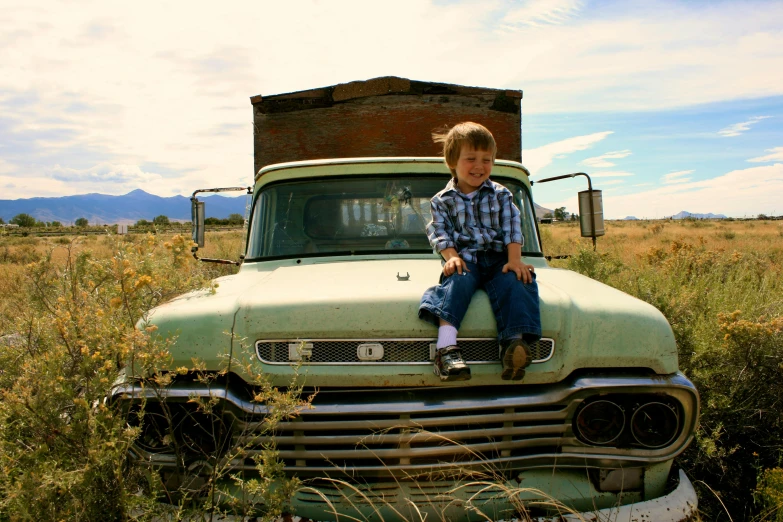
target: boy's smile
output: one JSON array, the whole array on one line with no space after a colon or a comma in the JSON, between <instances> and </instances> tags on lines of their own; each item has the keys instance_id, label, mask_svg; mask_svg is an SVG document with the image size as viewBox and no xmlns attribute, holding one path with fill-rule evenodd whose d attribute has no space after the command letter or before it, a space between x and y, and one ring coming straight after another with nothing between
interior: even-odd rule
<instances>
[{"instance_id":1,"label":"boy's smile","mask_svg":"<svg viewBox=\"0 0 783 522\"><path fill-rule=\"evenodd\" d=\"M464 145L460 152L459 158L455 167L458 188L462 193L467 194L471 193L478 189L489 177L494 163L494 158L492 152L485 150L477 150Z\"/></svg>"}]
</instances>

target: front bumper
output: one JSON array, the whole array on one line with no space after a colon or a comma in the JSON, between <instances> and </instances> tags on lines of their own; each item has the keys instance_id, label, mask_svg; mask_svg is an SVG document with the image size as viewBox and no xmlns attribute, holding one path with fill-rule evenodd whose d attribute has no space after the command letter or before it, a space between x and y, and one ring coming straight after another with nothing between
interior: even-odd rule
<instances>
[{"instance_id":1,"label":"front bumper","mask_svg":"<svg viewBox=\"0 0 783 522\"><path fill-rule=\"evenodd\" d=\"M567 514L561 517L540 519L536 522L584 521L589 522L618 521L637 522L684 522L694 520L696 516L698 503L697 496L692 484L683 471L679 470L679 483L676 489L670 493L661 497L642 502L575 515Z\"/></svg>"},{"instance_id":2,"label":"front bumper","mask_svg":"<svg viewBox=\"0 0 783 522\"><path fill-rule=\"evenodd\" d=\"M450 490L450 495L434 495L437 484L421 484L414 487L402 483L386 485L373 484L371 488L340 487L313 489L305 487L297 494L292 510L298 515L278 521L301 522L339 520L409 520L433 517L437 520L462 521L483 521L492 520L514 522L522 521L537 522L602 522L615 521L638 522L681 522L693 520L697 513L698 503L696 493L690 481L681 469L673 474L677 478L677 486L669 493L647 501L639 499L633 503L602 509L583 508L579 511L565 507L559 502L535 489L484 482L467 483ZM339 488L341 497L334 496ZM321 509L315 509L318 503Z\"/></svg>"}]
</instances>

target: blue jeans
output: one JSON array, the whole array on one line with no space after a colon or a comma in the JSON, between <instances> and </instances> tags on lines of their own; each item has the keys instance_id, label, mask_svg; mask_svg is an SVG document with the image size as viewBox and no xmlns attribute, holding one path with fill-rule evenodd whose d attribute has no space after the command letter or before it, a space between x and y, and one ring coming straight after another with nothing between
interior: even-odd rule
<instances>
[{"instance_id":1,"label":"blue jeans","mask_svg":"<svg viewBox=\"0 0 783 522\"><path fill-rule=\"evenodd\" d=\"M486 290L496 319L499 342L521 337L530 344L541 338L541 329L538 288L533 272L533 282L526 284L516 278L516 274L512 272L503 273L502 268L507 262L507 252L481 251L477 255L477 263L464 262L471 272L463 271L463 276L455 272L450 276L441 275L439 284L428 289L423 295L418 313L420 318L438 326L440 318L459 329L473 295L477 289Z\"/></svg>"}]
</instances>

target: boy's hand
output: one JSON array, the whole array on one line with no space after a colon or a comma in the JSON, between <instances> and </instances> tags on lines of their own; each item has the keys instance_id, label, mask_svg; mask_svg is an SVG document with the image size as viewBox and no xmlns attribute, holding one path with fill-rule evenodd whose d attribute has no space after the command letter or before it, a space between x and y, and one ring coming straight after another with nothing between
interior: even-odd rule
<instances>
[{"instance_id":1,"label":"boy's hand","mask_svg":"<svg viewBox=\"0 0 783 522\"><path fill-rule=\"evenodd\" d=\"M512 260L505 264L502 269L502 273L513 272L516 274L518 280L520 280L527 284L531 283L533 280L534 267L523 262L520 260Z\"/></svg>"},{"instance_id":2,"label":"boy's hand","mask_svg":"<svg viewBox=\"0 0 783 522\"><path fill-rule=\"evenodd\" d=\"M470 272L462 258L458 256L456 256L448 259L445 263L443 270L444 275L448 277L455 273L455 272L461 275L465 272Z\"/></svg>"}]
</instances>

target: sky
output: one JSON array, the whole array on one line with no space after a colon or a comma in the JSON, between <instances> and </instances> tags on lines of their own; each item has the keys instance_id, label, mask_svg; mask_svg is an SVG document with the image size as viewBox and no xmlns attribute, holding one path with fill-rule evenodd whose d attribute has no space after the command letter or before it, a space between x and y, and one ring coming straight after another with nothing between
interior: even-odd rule
<instances>
[{"instance_id":1,"label":"sky","mask_svg":"<svg viewBox=\"0 0 783 522\"><path fill-rule=\"evenodd\" d=\"M198 188L251 184L253 173L251 96L277 94L383 76L399 76L415 80L522 90L522 160L534 180L575 172L588 172L596 189L602 189L605 218L661 218L683 211L741 217L783 214L783 1L397 0L178 1L0 0L0 200L98 193L120 195L139 188L159 196L188 195ZM533 186L535 201L542 206L577 212L576 193L587 188L585 177Z\"/></svg>"}]
</instances>

